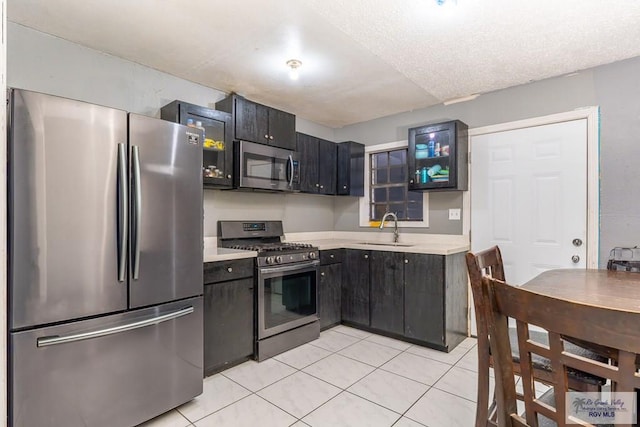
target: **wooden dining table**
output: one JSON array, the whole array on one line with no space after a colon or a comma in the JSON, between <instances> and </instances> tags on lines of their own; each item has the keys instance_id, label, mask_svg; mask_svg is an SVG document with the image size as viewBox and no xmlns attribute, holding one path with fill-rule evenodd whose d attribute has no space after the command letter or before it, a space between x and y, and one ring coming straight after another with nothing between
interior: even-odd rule
<instances>
[{"instance_id":1,"label":"wooden dining table","mask_svg":"<svg viewBox=\"0 0 640 427\"><path fill-rule=\"evenodd\" d=\"M636 312L640 312L640 273L636 272L617 271L594 269L557 269L544 272L522 285L522 288L552 297L569 300L580 303L595 305L609 309Z\"/></svg>"},{"instance_id":2,"label":"wooden dining table","mask_svg":"<svg viewBox=\"0 0 640 427\"><path fill-rule=\"evenodd\" d=\"M608 309L640 313L640 273L636 272L616 271L596 269L557 269L544 272L522 285L522 288L552 297L563 299L585 304L594 305ZM594 351L607 358L618 358L610 350L595 343L588 343L566 338L576 344ZM640 367L640 354L636 362Z\"/></svg>"}]
</instances>

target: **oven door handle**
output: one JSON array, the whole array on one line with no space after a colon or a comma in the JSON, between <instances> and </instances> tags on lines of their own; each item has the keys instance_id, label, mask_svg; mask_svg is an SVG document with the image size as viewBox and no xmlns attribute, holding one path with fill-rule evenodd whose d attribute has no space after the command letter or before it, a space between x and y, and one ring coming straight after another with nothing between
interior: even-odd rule
<instances>
[{"instance_id":1,"label":"oven door handle","mask_svg":"<svg viewBox=\"0 0 640 427\"><path fill-rule=\"evenodd\" d=\"M317 267L321 263L317 260L305 263L296 263L296 264L277 267L269 267L260 269L260 273L264 274L267 273L275 273L292 271L299 270L309 267Z\"/></svg>"}]
</instances>

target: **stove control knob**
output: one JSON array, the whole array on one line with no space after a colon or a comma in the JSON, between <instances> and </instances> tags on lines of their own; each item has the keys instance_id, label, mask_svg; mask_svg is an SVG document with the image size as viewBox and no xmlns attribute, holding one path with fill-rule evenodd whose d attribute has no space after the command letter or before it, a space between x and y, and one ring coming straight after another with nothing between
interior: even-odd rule
<instances>
[{"instance_id":1,"label":"stove control knob","mask_svg":"<svg viewBox=\"0 0 640 427\"><path fill-rule=\"evenodd\" d=\"M282 264L282 256L276 256L275 259L276 263L280 264L281 262Z\"/></svg>"},{"instance_id":2,"label":"stove control knob","mask_svg":"<svg viewBox=\"0 0 640 427\"><path fill-rule=\"evenodd\" d=\"M265 261L266 261L266 264L273 264L274 260L274 258L270 256L268 257L267 257Z\"/></svg>"},{"instance_id":3,"label":"stove control knob","mask_svg":"<svg viewBox=\"0 0 640 427\"><path fill-rule=\"evenodd\" d=\"M309 253L309 258L311 259L315 259L316 257L316 253L312 251L312 252Z\"/></svg>"}]
</instances>

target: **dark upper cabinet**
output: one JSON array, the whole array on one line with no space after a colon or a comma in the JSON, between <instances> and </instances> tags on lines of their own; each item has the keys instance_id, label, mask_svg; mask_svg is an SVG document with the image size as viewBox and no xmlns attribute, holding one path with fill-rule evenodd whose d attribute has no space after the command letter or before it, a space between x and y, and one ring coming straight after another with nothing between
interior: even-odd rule
<instances>
[{"instance_id":1,"label":"dark upper cabinet","mask_svg":"<svg viewBox=\"0 0 640 427\"><path fill-rule=\"evenodd\" d=\"M295 125L295 115L250 101L236 94L231 94L226 98L216 103L216 108L232 114L233 118L233 140L244 140L274 146L291 150L295 150L296 146Z\"/></svg>"},{"instance_id":2,"label":"dark upper cabinet","mask_svg":"<svg viewBox=\"0 0 640 427\"><path fill-rule=\"evenodd\" d=\"M337 173L336 194L341 195L364 197L364 164L365 148L363 144L351 141L348 141L337 144Z\"/></svg>"},{"instance_id":3,"label":"dark upper cabinet","mask_svg":"<svg viewBox=\"0 0 640 427\"><path fill-rule=\"evenodd\" d=\"M387 332L404 335L404 268L405 254L399 252L371 251L370 266L370 273L371 327Z\"/></svg>"},{"instance_id":4,"label":"dark upper cabinet","mask_svg":"<svg viewBox=\"0 0 640 427\"><path fill-rule=\"evenodd\" d=\"M296 149L299 155L301 182L300 188L302 192L318 194L336 195L336 174L337 148L335 143L322 139L301 133L297 133L297 142Z\"/></svg>"},{"instance_id":5,"label":"dark upper cabinet","mask_svg":"<svg viewBox=\"0 0 640 427\"><path fill-rule=\"evenodd\" d=\"M408 136L408 168L409 190L425 190L436 191L467 190L468 186L468 126L461 121L456 120L442 123L426 125L409 129Z\"/></svg>"},{"instance_id":6,"label":"dark upper cabinet","mask_svg":"<svg viewBox=\"0 0 640 427\"><path fill-rule=\"evenodd\" d=\"M343 270L342 293L342 301L341 308L343 321L357 325L370 326L370 273L369 269L370 263L370 251L346 249L344 255L343 262L345 266Z\"/></svg>"},{"instance_id":7,"label":"dark upper cabinet","mask_svg":"<svg viewBox=\"0 0 640 427\"><path fill-rule=\"evenodd\" d=\"M229 113L176 100L161 108L161 119L201 128L206 136L203 145L203 183L205 187L220 188L231 188L233 172L232 118Z\"/></svg>"}]
</instances>

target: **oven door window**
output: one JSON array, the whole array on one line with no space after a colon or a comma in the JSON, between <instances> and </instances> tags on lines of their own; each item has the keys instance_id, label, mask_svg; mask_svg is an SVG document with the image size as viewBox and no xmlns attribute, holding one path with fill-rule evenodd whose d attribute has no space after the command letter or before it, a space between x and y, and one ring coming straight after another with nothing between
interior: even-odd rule
<instances>
[{"instance_id":1,"label":"oven door window","mask_svg":"<svg viewBox=\"0 0 640 427\"><path fill-rule=\"evenodd\" d=\"M270 181L288 182L287 173L288 159L262 155L250 152L245 152L243 157L244 165L243 169L245 178L249 178L260 179Z\"/></svg>"},{"instance_id":2,"label":"oven door window","mask_svg":"<svg viewBox=\"0 0 640 427\"><path fill-rule=\"evenodd\" d=\"M317 314L317 307L316 270L302 273L292 274L264 279L263 297L264 305L264 326L267 331L271 329L286 325L292 323L296 323L300 320Z\"/></svg>"}]
</instances>

